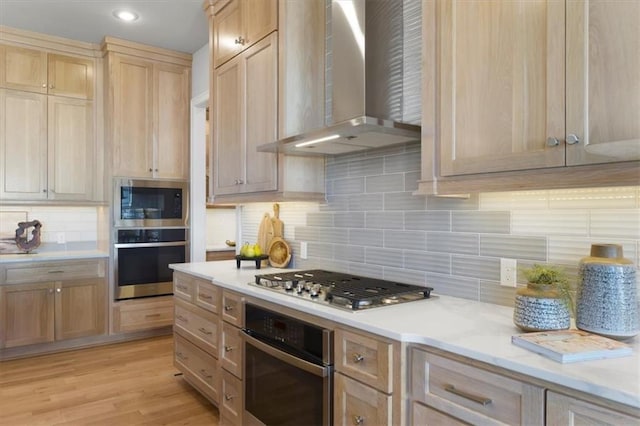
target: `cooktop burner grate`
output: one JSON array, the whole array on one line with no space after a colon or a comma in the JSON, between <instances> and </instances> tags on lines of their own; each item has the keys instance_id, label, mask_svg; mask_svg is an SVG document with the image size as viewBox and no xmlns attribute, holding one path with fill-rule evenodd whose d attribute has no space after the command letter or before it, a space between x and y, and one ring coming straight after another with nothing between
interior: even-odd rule
<instances>
[{"instance_id":1,"label":"cooktop burner grate","mask_svg":"<svg viewBox=\"0 0 640 426\"><path fill-rule=\"evenodd\" d=\"M311 301L322 302L352 310L356 310L429 298L432 288L413 285L323 270L305 270L300 271L270 274L256 275L256 285L284 292L301 297L308 297Z\"/></svg>"}]
</instances>

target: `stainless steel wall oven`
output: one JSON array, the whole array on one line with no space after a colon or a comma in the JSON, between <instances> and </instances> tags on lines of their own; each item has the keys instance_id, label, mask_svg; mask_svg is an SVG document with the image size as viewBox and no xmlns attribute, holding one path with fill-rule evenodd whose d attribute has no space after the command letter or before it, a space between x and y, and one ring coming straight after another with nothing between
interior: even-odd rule
<instances>
[{"instance_id":1,"label":"stainless steel wall oven","mask_svg":"<svg viewBox=\"0 0 640 426\"><path fill-rule=\"evenodd\" d=\"M244 423L248 425L332 425L333 364L332 331L250 304L245 304L245 327L242 334L244 341L244 374L245 398Z\"/></svg>"},{"instance_id":2,"label":"stainless steel wall oven","mask_svg":"<svg viewBox=\"0 0 640 426\"><path fill-rule=\"evenodd\" d=\"M172 272L168 265L172 263L181 263L189 261L188 198L188 183L183 181L174 181L116 178L114 182L113 227L114 249L113 253L116 300L172 294Z\"/></svg>"}]
</instances>

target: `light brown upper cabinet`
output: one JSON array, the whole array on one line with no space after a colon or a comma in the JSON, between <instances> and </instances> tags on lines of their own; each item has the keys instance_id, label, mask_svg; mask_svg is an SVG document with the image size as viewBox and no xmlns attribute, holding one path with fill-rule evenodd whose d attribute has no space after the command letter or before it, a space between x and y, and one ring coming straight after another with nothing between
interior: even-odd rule
<instances>
[{"instance_id":1,"label":"light brown upper cabinet","mask_svg":"<svg viewBox=\"0 0 640 426\"><path fill-rule=\"evenodd\" d=\"M215 104L221 106L214 109L213 130L214 156L224 160L218 161L214 169L214 190L217 195L276 190L277 186L277 154L256 152L257 145L274 141L277 137L277 34L274 33L253 46L216 70L214 74L214 88Z\"/></svg>"},{"instance_id":2,"label":"light brown upper cabinet","mask_svg":"<svg viewBox=\"0 0 640 426\"><path fill-rule=\"evenodd\" d=\"M267 35L277 29L277 16L278 4L277 0L220 0L214 3L213 16L217 24L213 28L214 58L214 67L216 68L259 41Z\"/></svg>"},{"instance_id":3,"label":"light brown upper cabinet","mask_svg":"<svg viewBox=\"0 0 640 426\"><path fill-rule=\"evenodd\" d=\"M215 204L236 203L256 201L316 200L324 198L324 159L320 157L294 157L276 153L258 151L259 146L275 142L278 138L321 127L324 122L324 25L325 0L288 0L279 2L259 0L211 0L207 9L214 46L233 11L240 9L243 25L252 29L247 34L263 34L247 38L251 45L219 66L215 66L218 53L213 48L210 107L211 117L211 153L212 177L209 198ZM280 21L276 27L276 15L271 16L277 10ZM260 20L270 16L267 24Z\"/></svg>"},{"instance_id":4,"label":"light brown upper cabinet","mask_svg":"<svg viewBox=\"0 0 640 426\"><path fill-rule=\"evenodd\" d=\"M6 45L1 45L0 50L0 87L18 90L90 100L94 98L94 63L92 59L53 54L38 50Z\"/></svg>"},{"instance_id":5,"label":"light brown upper cabinet","mask_svg":"<svg viewBox=\"0 0 640 426\"><path fill-rule=\"evenodd\" d=\"M3 165L0 175L0 198L19 200L92 200L95 166L95 139L93 111L93 102L84 100L14 90L0 89L0 160Z\"/></svg>"},{"instance_id":6,"label":"light brown upper cabinet","mask_svg":"<svg viewBox=\"0 0 640 426\"><path fill-rule=\"evenodd\" d=\"M602 0L527 0L471 2L460 0L428 1L424 11L424 38L426 63L423 73L425 91L423 101L423 175L419 192L435 193L636 184L640 181L639 167L640 147L636 144L637 156L630 153L614 156L614 147L619 141L640 140L640 59L640 27L636 24L640 13L640 3ZM599 154L589 154L597 145Z\"/></svg>"},{"instance_id":7,"label":"light brown upper cabinet","mask_svg":"<svg viewBox=\"0 0 640 426\"><path fill-rule=\"evenodd\" d=\"M107 142L110 148L114 176L149 178L165 178L188 179L190 72L191 56L154 48L145 51L146 46L106 37L108 90L107 101ZM136 54L122 54L122 50Z\"/></svg>"}]
</instances>

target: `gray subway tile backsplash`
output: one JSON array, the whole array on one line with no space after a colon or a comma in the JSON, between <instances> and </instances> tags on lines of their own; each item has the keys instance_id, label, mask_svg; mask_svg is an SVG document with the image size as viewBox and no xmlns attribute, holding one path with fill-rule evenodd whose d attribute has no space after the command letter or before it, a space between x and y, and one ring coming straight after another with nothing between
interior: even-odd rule
<instances>
[{"instance_id":1,"label":"gray subway tile backsplash","mask_svg":"<svg viewBox=\"0 0 640 426\"><path fill-rule=\"evenodd\" d=\"M434 287L436 295L448 295L513 307L516 288L499 286L500 257L517 258L519 268L542 262L558 263L568 270L573 285L577 279L577 261L588 254L589 245L594 242L619 242L625 246L625 256L636 262L640 261L640 188L624 191L602 188L592 189L596 200L589 204L590 190L570 194L572 198L581 197L579 213L590 220L580 235L576 235L575 229L549 225L561 210L567 208L566 194L556 191L537 191L529 195L525 192L474 194L464 198L413 195L420 177L420 143L415 143L327 158L326 169L327 201L307 213L306 225L295 227L293 249L299 247L297 241L308 241L309 259L302 259L294 252L294 267L301 268L322 268ZM518 282L523 286L524 278L520 272ZM536 199L535 208L531 207L531 199ZM627 199L635 196L634 203Z\"/></svg>"},{"instance_id":2,"label":"gray subway tile backsplash","mask_svg":"<svg viewBox=\"0 0 640 426\"><path fill-rule=\"evenodd\" d=\"M507 234L510 232L510 212L476 211L454 211L452 214L452 232L496 233Z\"/></svg>"},{"instance_id":3,"label":"gray subway tile backsplash","mask_svg":"<svg viewBox=\"0 0 640 426\"><path fill-rule=\"evenodd\" d=\"M383 175L367 176L365 181L367 193L382 193L396 191L404 191L404 175L400 173L395 173L397 174Z\"/></svg>"},{"instance_id":4,"label":"gray subway tile backsplash","mask_svg":"<svg viewBox=\"0 0 640 426\"><path fill-rule=\"evenodd\" d=\"M404 217L402 212L384 212L386 211L379 212L376 211L372 212L366 212L365 219L366 228L371 229L403 229L404 225Z\"/></svg>"},{"instance_id":5,"label":"gray subway tile backsplash","mask_svg":"<svg viewBox=\"0 0 640 426\"><path fill-rule=\"evenodd\" d=\"M384 230L384 247L389 248L396 248L414 250L426 250L426 232L417 231Z\"/></svg>"},{"instance_id":6,"label":"gray subway tile backsplash","mask_svg":"<svg viewBox=\"0 0 640 426\"><path fill-rule=\"evenodd\" d=\"M463 254L478 255L479 251L479 234L472 234L445 232L427 232L427 251L439 252Z\"/></svg>"},{"instance_id":7,"label":"gray subway tile backsplash","mask_svg":"<svg viewBox=\"0 0 640 426\"><path fill-rule=\"evenodd\" d=\"M489 234L487 235L480 235L480 256L487 256L525 259L541 261L545 261L547 253L547 241L545 237L526 237L506 235L495 235Z\"/></svg>"}]
</instances>

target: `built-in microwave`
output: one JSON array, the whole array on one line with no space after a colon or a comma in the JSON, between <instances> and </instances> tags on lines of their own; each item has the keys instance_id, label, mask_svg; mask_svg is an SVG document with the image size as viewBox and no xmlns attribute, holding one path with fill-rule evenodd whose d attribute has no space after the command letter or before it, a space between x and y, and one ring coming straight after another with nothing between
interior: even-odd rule
<instances>
[{"instance_id":1,"label":"built-in microwave","mask_svg":"<svg viewBox=\"0 0 640 426\"><path fill-rule=\"evenodd\" d=\"M188 181L174 181L126 178L115 178L114 183L114 228L169 227L188 227Z\"/></svg>"}]
</instances>

